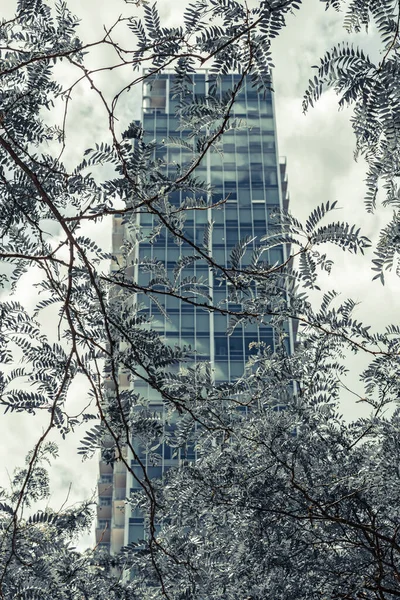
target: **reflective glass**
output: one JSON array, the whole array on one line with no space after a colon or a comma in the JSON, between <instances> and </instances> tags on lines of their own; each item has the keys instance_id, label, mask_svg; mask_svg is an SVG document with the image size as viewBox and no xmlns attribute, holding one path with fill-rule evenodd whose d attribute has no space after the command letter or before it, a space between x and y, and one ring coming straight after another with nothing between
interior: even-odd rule
<instances>
[{"instance_id":1,"label":"reflective glass","mask_svg":"<svg viewBox=\"0 0 400 600\"><path fill-rule=\"evenodd\" d=\"M272 225L271 213L280 203L276 157L272 98L269 92L262 98L250 85L240 93L235 112L243 117L251 127L250 133L244 128L237 131L229 130L218 143L223 153L212 152L193 175L213 186L212 203L223 202L222 209L210 212L206 210L185 211L185 235L198 245L202 245L205 223L211 218L214 223L212 238L212 258L220 265L229 265L230 253L240 238L256 235L258 241ZM153 327L162 333L169 344L190 344L197 353L188 364L211 359L214 376L217 381L227 381L242 376L245 358L258 351L251 344L259 339L269 345L273 343L272 329L266 326L259 330L254 324L246 328L237 328L229 338L226 333L228 322L227 316L214 312L210 314L171 296L163 298L161 294L156 296L166 307L171 320L166 321L156 304L143 295L137 299L148 308L151 304L151 313L154 317ZM173 75L165 74L145 87L143 122L147 140L156 139L159 143L169 135L187 137L188 131L177 131L179 124L173 112L179 100L171 98ZM175 239L163 230L153 244L140 244L137 259L154 256L167 266L168 276L172 279L174 266L179 257L192 256L195 251L187 244L178 247ZM191 276L202 277L213 289L213 303L221 308L242 309L235 297L231 295L232 302L226 303L227 289L225 284L219 285L218 273L210 273L205 261L201 260L183 270L181 277ZM154 154L163 160L168 159L168 176L174 179L178 165L191 165L194 153L170 146L167 157L165 147L161 146ZM160 457L160 464L148 466L149 477L161 477L167 466L164 461L173 464L173 449L165 443L155 451ZM187 195L192 199L206 194L196 191L171 191L168 201L177 208ZM209 83L205 74L197 73L191 75L196 96L207 93ZM216 96L233 89L242 76L229 74L222 77ZM139 388L135 388L152 404L162 407L160 396L146 385ZM144 537L144 522L130 522L129 542ZM142 235L148 235L153 224L153 215L141 214ZM278 247L263 257L271 262L283 261L283 249ZM190 461L197 455L191 441L182 452ZM147 283L152 274L140 274L139 282ZM174 425L167 425L165 430L173 436ZM121 245L121 236L116 236L114 246ZM245 265L251 252L250 248L242 260ZM136 483L129 481L129 487L137 488ZM202 303L208 301L200 297L195 301ZM146 452L140 447L141 457Z\"/></svg>"}]
</instances>

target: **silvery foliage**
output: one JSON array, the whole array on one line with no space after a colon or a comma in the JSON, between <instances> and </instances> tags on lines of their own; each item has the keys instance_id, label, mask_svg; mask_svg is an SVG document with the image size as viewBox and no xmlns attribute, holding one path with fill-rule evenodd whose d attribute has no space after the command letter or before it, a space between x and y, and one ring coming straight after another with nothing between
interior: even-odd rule
<instances>
[{"instance_id":1,"label":"silvery foliage","mask_svg":"<svg viewBox=\"0 0 400 600\"><path fill-rule=\"evenodd\" d=\"M342 42L336 45L321 58L319 65L314 66L316 73L310 81L304 97L303 106L305 112L317 101L324 89L331 87L336 91L339 97L339 107L354 106L352 124L356 139L355 157L361 156L367 161L368 169L366 182L367 188L365 200L367 210L372 213L376 209L378 192L382 183L384 198L381 204L393 207L393 219L381 230L373 261L375 277L384 283L384 272L395 268L397 274L400 275L400 265L398 258L400 248L399 195L399 166L400 96L398 83L399 69L399 13L397 0L353 0L348 2L340 0L328 0L325 4L338 10L345 9L344 27L348 33L357 33L370 27L375 28L381 42L380 62L372 60L361 48Z\"/></svg>"},{"instance_id":2,"label":"silvery foliage","mask_svg":"<svg viewBox=\"0 0 400 600\"><path fill-rule=\"evenodd\" d=\"M318 289L318 273L333 268L324 246L332 242L348 252L363 252L370 244L356 226L330 218L336 204L325 203L314 210L305 224L286 212L277 217L277 225L260 240L243 239L232 252L228 266L217 264L209 252L212 223L205 225L202 245L194 242L184 228L187 212L213 207L212 189L195 172L207 152L220 152L224 132L244 125L235 119L234 104L246 76L261 94L270 87L270 41L281 32L287 13L301 6L299 1L262 1L253 8L233 0L201 0L187 6L181 27L162 27L156 5L135 1L137 16L116 23L133 32L135 48L129 51L114 41L114 27L97 44L85 45L77 35L78 21L61 2L52 9L40 0L19 0L15 18L1 23L0 157L2 261L10 265L1 277L7 289L16 290L21 276L35 265L43 277L37 283L42 297L33 315L12 297L1 302L1 402L6 411L48 414L48 424L1 504L0 587L4 598L214 598L391 598L398 595L398 412L383 417L384 408L398 399L399 327L392 326L377 335L353 317L354 301L340 302L334 292L325 292L319 310L312 309L306 289ZM26 514L31 506L47 496L48 482L43 460L57 452L46 440L56 427L62 435L101 416L85 434L79 450L85 458L100 448L106 461L122 461L130 472L125 446L136 456L132 433L154 449L163 441L175 448L196 444L199 459L170 473L163 484L141 478L143 492L128 500L148 515L148 538L111 558L96 551L81 556L68 543L88 522L90 510L86 503L74 510ZM230 316L229 334L248 323L269 323L276 336L275 352L261 345L237 383L215 385L209 364L192 365L192 349L167 346L139 309L143 292L163 311L163 297L169 296ZM363 53L337 49L334 59L327 57L306 97L306 107L320 94L320 84L348 85L353 91L357 145L374 169L368 178L384 175L391 186L396 174L396 30L391 41L384 39L386 56L370 77L375 83L385 74L386 97L357 69ZM142 125L133 122L120 137L114 127L119 97L144 78L153 81L164 67L174 68L181 130L174 139L144 143ZM110 140L95 140L73 170L63 165L62 154L67 139L64 124L53 123L53 105L67 108L75 88L63 89L57 67L64 60L95 90L109 114ZM337 409L346 350L370 354L371 362L363 375L366 402L372 406L372 417L345 424ZM122 64L149 69L144 76L139 74L108 104L85 61L85 52L101 44L114 47ZM102 265L110 258L83 230L84 224L118 212L128 234L115 269L110 274ZM178 261L172 276L158 260L144 259L138 266L129 262L133 247L145 236L154 241L166 233L194 254ZM120 372L146 381L162 395L172 420L179 416L176 432L167 439L162 425L137 392L120 388ZM213 307L207 285L187 271L199 260L229 284L229 301ZM91 393L78 416L68 414L68 390L77 374L86 378ZM381 237L374 265L381 270L393 264L397 250L394 223ZM189 97L191 74L206 64L213 84L207 99ZM169 175L161 152L165 144L177 145L191 152L191 159ZM303 325L302 341L292 356L286 350L287 318ZM369 4L361 1L350 4L348 22L356 29L367 23ZM381 31L392 26L391 1L370 4ZM226 94L218 95L218 75L235 70L243 75L243 82ZM290 251L285 264L268 264L267 250L283 243ZM137 226L137 213L152 213L155 227L143 233ZM44 334L42 323L58 309L54 340ZM99 182L98 171L103 164L115 168L115 177ZM136 266L150 275L145 287L134 278ZM171 193L184 191L181 207L170 202ZM115 578L115 569L131 573L132 581ZM115 210L115 200L123 200L125 208Z\"/></svg>"}]
</instances>

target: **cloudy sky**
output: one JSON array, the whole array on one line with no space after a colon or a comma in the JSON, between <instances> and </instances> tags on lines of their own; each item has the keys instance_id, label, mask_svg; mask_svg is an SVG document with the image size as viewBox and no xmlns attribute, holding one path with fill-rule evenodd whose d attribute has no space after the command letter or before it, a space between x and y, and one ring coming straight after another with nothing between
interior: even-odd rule
<instances>
[{"instance_id":1,"label":"cloudy sky","mask_svg":"<svg viewBox=\"0 0 400 600\"><path fill-rule=\"evenodd\" d=\"M372 216L366 213L363 204L365 166L362 161L355 163L353 159L354 139L349 122L350 111L337 112L337 100L333 93L325 93L315 108L306 116L302 114L301 99L311 73L311 66L318 63L319 58L338 41L350 39L342 28L342 15L331 11L325 12L323 3L318 0L305 0L302 9L288 20L288 26L273 44L275 102L280 154L287 157L292 213L301 218L306 217L313 208L322 202L337 200L341 209L336 219L357 223L362 227L364 235L376 239L377 232L390 215L383 210ZM356 315L378 329L391 322L396 323L395 312L397 281L389 276L385 287L371 281L370 260L333 250L335 266L330 278L324 277L325 286L361 302ZM65 160L74 163L80 150L106 139L106 115L94 93L85 84L75 88L68 125L69 139ZM82 432L77 432L66 446L61 443L61 456L52 472L53 497L49 503L55 508L61 506L72 482L69 503L92 496L96 486L97 466L95 460L82 464L74 451ZM0 467L0 484L7 484L8 475L33 445L44 423L37 419L23 418L19 415L1 416L0 429L3 462ZM91 42L103 35L103 25L111 26L120 14L131 15L138 11L132 3L128 5L122 0L68 0L68 6L82 19L81 36L84 42ZM119 113L121 130L138 115L140 86L122 99ZM131 73L116 70L99 75L97 80L110 96L122 86ZM182 3L160 0L159 5L165 25L179 22ZM25 278L17 296L31 307L36 301L31 287L37 275L30 273ZM350 372L347 384L362 395L362 388L357 382L357 374L363 362L362 356L349 362ZM375 56L379 46L373 34L359 34L355 40ZM80 406L86 396L83 381L76 381L71 392L71 406ZM109 222L103 221L91 234L104 245L110 243ZM343 411L350 419L360 407L349 393L343 395ZM99 66L110 60L109 52L102 50L89 56L90 66ZM12 14L15 4L13 0L2 0L3 17ZM125 46L134 45L130 34L121 30L121 36ZM72 80L73 73L63 67L65 84Z\"/></svg>"}]
</instances>

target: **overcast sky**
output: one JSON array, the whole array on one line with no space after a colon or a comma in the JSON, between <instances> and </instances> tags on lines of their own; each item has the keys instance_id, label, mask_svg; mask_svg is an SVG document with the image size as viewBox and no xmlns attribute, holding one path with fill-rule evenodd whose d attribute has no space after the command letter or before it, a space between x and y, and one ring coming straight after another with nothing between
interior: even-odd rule
<instances>
[{"instance_id":1,"label":"overcast sky","mask_svg":"<svg viewBox=\"0 0 400 600\"><path fill-rule=\"evenodd\" d=\"M333 93L326 93L316 107L306 116L302 115L301 102L303 93L311 74L311 65L318 63L319 57L335 43L349 38L342 28L342 16L332 11L325 12L323 3L318 0L305 0L303 7L295 17L290 17L287 28L273 44L275 102L280 155L287 156L291 211L300 218L306 217L314 207L322 202L337 200L341 210L335 218L356 223L363 228L363 234L373 238L390 215L382 209L372 216L367 214L363 205L365 166L362 161L355 163L353 157L355 142L349 122L350 111L337 112L337 100ZM356 315L378 329L397 321L395 306L398 281L389 275L385 288L378 283L371 284L370 256L365 259L326 248L336 260L332 274L323 280L328 289L333 289L362 303ZM57 509L64 500L71 482L70 502L91 496L95 490L97 475L97 461L81 463L73 450L83 433L79 431L66 446L61 443L61 456L52 472L53 497L50 504ZM66 161L76 162L78 150L93 146L93 140L100 142L107 133L101 128L107 117L97 102L93 92L84 85L76 89L72 104L69 123L69 145L66 155ZM0 429L3 463L0 470L0 484L7 484L7 471L22 463L25 455L37 439L40 432L39 418L24 418L19 415L1 417ZM101 37L103 24L110 26L120 14L135 14L136 9L133 4L127 5L121 0L66 0L73 11L82 18L81 38L87 43ZM141 92L139 85L129 96L125 96L120 107L121 129L138 116L138 99ZM98 80L110 94L117 90L131 73L114 71L99 76ZM159 6L165 23L179 22L180 8L184 4L161 0ZM23 287L17 296L31 307L35 304L34 294L27 295L36 276L32 272L23 279ZM347 383L362 395L362 388L357 382L357 373L363 360L360 356L349 363L351 374ZM81 381L75 381L71 395L71 403L78 408L85 399L85 388ZM105 221L90 232L104 245L110 243L109 223ZM357 42L373 54L377 52L378 44L373 35L359 34ZM351 395L344 394L343 410L349 418L355 415L360 405L351 400ZM110 57L103 51L91 57L92 64L102 64ZM2 0L3 16L11 13L15 3L10 0ZM126 45L130 44L131 34L125 33L123 38ZM66 83L72 75L65 66L64 76Z\"/></svg>"}]
</instances>

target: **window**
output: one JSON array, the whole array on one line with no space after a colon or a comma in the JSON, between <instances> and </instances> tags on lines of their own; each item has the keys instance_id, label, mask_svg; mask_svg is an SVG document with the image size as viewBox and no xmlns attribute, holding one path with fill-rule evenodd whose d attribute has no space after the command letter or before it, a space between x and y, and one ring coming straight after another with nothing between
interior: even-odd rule
<instances>
[{"instance_id":1,"label":"window","mask_svg":"<svg viewBox=\"0 0 400 600\"><path fill-rule=\"evenodd\" d=\"M240 238L242 239L248 236L252 237L253 233L251 225L246 225L248 226L242 225L241 224L240 231Z\"/></svg>"},{"instance_id":2,"label":"window","mask_svg":"<svg viewBox=\"0 0 400 600\"><path fill-rule=\"evenodd\" d=\"M140 541L144 538L144 518L129 518L129 543L136 543Z\"/></svg>"},{"instance_id":3,"label":"window","mask_svg":"<svg viewBox=\"0 0 400 600\"><path fill-rule=\"evenodd\" d=\"M215 370L214 368L216 382L217 381L227 381L229 378L229 366L227 361L219 361L215 363Z\"/></svg>"},{"instance_id":4,"label":"window","mask_svg":"<svg viewBox=\"0 0 400 600\"><path fill-rule=\"evenodd\" d=\"M232 358L233 357L243 356L243 341L242 336L238 337L238 336L233 337L232 335L229 339L230 354Z\"/></svg>"},{"instance_id":5,"label":"window","mask_svg":"<svg viewBox=\"0 0 400 600\"><path fill-rule=\"evenodd\" d=\"M274 127L273 122L273 118L267 117L262 117L260 118L263 129L267 131L273 131Z\"/></svg>"},{"instance_id":6,"label":"window","mask_svg":"<svg viewBox=\"0 0 400 600\"><path fill-rule=\"evenodd\" d=\"M108 519L99 519L98 522L98 528L101 529L109 529L111 524L111 521Z\"/></svg>"},{"instance_id":7,"label":"window","mask_svg":"<svg viewBox=\"0 0 400 600\"><path fill-rule=\"evenodd\" d=\"M162 467L160 466L151 466L147 468L147 474L149 478L150 479L161 478L162 476Z\"/></svg>"},{"instance_id":8,"label":"window","mask_svg":"<svg viewBox=\"0 0 400 600\"><path fill-rule=\"evenodd\" d=\"M244 168L240 167L239 166L237 174L237 178L239 183L239 190L242 185L249 185L250 183L249 171L248 167ZM238 194L242 195L241 190Z\"/></svg>"},{"instance_id":9,"label":"window","mask_svg":"<svg viewBox=\"0 0 400 600\"><path fill-rule=\"evenodd\" d=\"M196 314L196 325L198 332L199 333L204 332L204 334L208 334L209 328L209 315L204 313L205 312L199 313L199 310Z\"/></svg>"},{"instance_id":10,"label":"window","mask_svg":"<svg viewBox=\"0 0 400 600\"><path fill-rule=\"evenodd\" d=\"M236 360L232 360L230 364L230 374L232 379L240 377L243 375L244 369L243 361Z\"/></svg>"},{"instance_id":11,"label":"window","mask_svg":"<svg viewBox=\"0 0 400 600\"><path fill-rule=\"evenodd\" d=\"M225 332L227 328L227 319L226 315L220 314L214 314L214 326L216 331L225 333ZM226 295L226 292L224 292L224 295Z\"/></svg>"},{"instance_id":12,"label":"window","mask_svg":"<svg viewBox=\"0 0 400 600\"><path fill-rule=\"evenodd\" d=\"M282 264L283 262L283 252L281 248L274 248L269 251L270 261L271 265L278 264Z\"/></svg>"},{"instance_id":13,"label":"window","mask_svg":"<svg viewBox=\"0 0 400 600\"><path fill-rule=\"evenodd\" d=\"M224 229L223 225L214 225L213 230L213 244L218 245L224 244Z\"/></svg>"},{"instance_id":14,"label":"window","mask_svg":"<svg viewBox=\"0 0 400 600\"><path fill-rule=\"evenodd\" d=\"M203 359L209 356L210 352L210 344L208 335L205 337L199 337L199 333L198 336L196 340L196 349L198 354L202 356Z\"/></svg>"},{"instance_id":15,"label":"window","mask_svg":"<svg viewBox=\"0 0 400 600\"><path fill-rule=\"evenodd\" d=\"M268 169L265 174L266 176L266 185L272 186L276 186L277 184L277 174L276 169Z\"/></svg>"},{"instance_id":16,"label":"window","mask_svg":"<svg viewBox=\"0 0 400 600\"><path fill-rule=\"evenodd\" d=\"M238 232L238 228L237 226L234 228L227 228L226 233L226 240L228 245L235 245L238 241L239 236Z\"/></svg>"},{"instance_id":17,"label":"window","mask_svg":"<svg viewBox=\"0 0 400 600\"><path fill-rule=\"evenodd\" d=\"M260 164L252 164L251 167L252 167L252 171L251 176L253 185L259 183L263 184L263 174L262 165Z\"/></svg>"},{"instance_id":18,"label":"window","mask_svg":"<svg viewBox=\"0 0 400 600\"><path fill-rule=\"evenodd\" d=\"M110 497L100 497L99 500L99 505L102 506L110 506L112 501Z\"/></svg>"},{"instance_id":19,"label":"window","mask_svg":"<svg viewBox=\"0 0 400 600\"><path fill-rule=\"evenodd\" d=\"M216 357L223 356L227 356L228 354L228 349L227 338L226 336L224 337L215 337L215 353Z\"/></svg>"},{"instance_id":20,"label":"window","mask_svg":"<svg viewBox=\"0 0 400 600\"><path fill-rule=\"evenodd\" d=\"M236 191L236 177L235 177L231 180L233 181L225 180L224 182L224 186L225 192L227 195L231 193L232 191Z\"/></svg>"},{"instance_id":21,"label":"window","mask_svg":"<svg viewBox=\"0 0 400 600\"><path fill-rule=\"evenodd\" d=\"M181 321L181 327L182 331L193 331L194 329L194 315L186 315L182 314Z\"/></svg>"},{"instance_id":22,"label":"window","mask_svg":"<svg viewBox=\"0 0 400 600\"><path fill-rule=\"evenodd\" d=\"M276 164L276 158L275 153L265 153L264 156L264 165L267 166L275 166Z\"/></svg>"}]
</instances>

